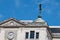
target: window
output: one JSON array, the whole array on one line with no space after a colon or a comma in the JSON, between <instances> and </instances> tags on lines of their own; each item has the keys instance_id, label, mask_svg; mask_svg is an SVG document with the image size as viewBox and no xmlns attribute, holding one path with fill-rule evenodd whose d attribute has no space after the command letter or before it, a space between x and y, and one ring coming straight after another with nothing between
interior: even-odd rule
<instances>
[{"instance_id":1,"label":"window","mask_svg":"<svg viewBox=\"0 0 60 40\"><path fill-rule=\"evenodd\" d=\"M34 34L35 32L34 31L30 31L30 38L34 38Z\"/></svg>"},{"instance_id":2,"label":"window","mask_svg":"<svg viewBox=\"0 0 60 40\"><path fill-rule=\"evenodd\" d=\"M26 39L28 39L29 34L30 33L26 32Z\"/></svg>"},{"instance_id":3,"label":"window","mask_svg":"<svg viewBox=\"0 0 60 40\"><path fill-rule=\"evenodd\" d=\"M39 32L36 32L36 39L40 38L39 37Z\"/></svg>"}]
</instances>

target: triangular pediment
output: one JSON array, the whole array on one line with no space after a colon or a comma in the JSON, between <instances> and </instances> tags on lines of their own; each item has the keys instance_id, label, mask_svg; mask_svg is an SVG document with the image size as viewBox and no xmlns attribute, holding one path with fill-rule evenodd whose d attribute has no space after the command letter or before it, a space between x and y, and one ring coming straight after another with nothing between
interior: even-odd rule
<instances>
[{"instance_id":1,"label":"triangular pediment","mask_svg":"<svg viewBox=\"0 0 60 40\"><path fill-rule=\"evenodd\" d=\"M22 26L26 25L21 22L13 18L11 18L9 19L4 21L0 23L0 26L13 26L11 27L16 26L17 27L18 26Z\"/></svg>"}]
</instances>

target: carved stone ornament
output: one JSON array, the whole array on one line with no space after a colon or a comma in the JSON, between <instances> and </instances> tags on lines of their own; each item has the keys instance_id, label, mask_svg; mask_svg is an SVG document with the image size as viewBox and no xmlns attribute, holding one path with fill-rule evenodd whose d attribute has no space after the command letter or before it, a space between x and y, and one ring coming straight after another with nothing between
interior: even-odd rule
<instances>
[{"instance_id":1,"label":"carved stone ornament","mask_svg":"<svg viewBox=\"0 0 60 40\"><path fill-rule=\"evenodd\" d=\"M10 40L12 40L13 39L15 35L14 32L8 32L7 38Z\"/></svg>"}]
</instances>

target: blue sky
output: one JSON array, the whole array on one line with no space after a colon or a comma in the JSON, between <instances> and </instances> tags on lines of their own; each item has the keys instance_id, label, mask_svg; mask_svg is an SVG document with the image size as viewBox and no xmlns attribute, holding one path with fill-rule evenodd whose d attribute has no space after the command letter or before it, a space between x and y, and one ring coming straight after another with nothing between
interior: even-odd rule
<instances>
[{"instance_id":1,"label":"blue sky","mask_svg":"<svg viewBox=\"0 0 60 40\"><path fill-rule=\"evenodd\" d=\"M6 20L7 19L11 17L13 17L19 20L27 20L25 19L29 20L33 20L37 19L37 18L39 11L39 6L38 8L40 2L41 4L42 2L42 7L43 11L42 9L42 14L41 14L43 19L48 22L49 25L56 25L57 26L58 25L59 27L60 23L60 0L0 0L0 21Z\"/></svg>"}]
</instances>

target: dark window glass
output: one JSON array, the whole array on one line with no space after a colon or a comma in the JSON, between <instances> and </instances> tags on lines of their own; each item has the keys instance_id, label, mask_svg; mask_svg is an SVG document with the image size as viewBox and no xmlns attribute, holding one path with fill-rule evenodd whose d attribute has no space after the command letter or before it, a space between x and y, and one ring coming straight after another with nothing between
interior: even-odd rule
<instances>
[{"instance_id":1,"label":"dark window glass","mask_svg":"<svg viewBox=\"0 0 60 40\"><path fill-rule=\"evenodd\" d=\"M26 39L28 39L28 37L29 33L27 31L26 33Z\"/></svg>"},{"instance_id":2,"label":"dark window glass","mask_svg":"<svg viewBox=\"0 0 60 40\"><path fill-rule=\"evenodd\" d=\"M39 37L39 32L36 32L36 39L40 38Z\"/></svg>"},{"instance_id":3,"label":"dark window glass","mask_svg":"<svg viewBox=\"0 0 60 40\"><path fill-rule=\"evenodd\" d=\"M34 31L30 31L30 38L34 38L34 34L35 32Z\"/></svg>"},{"instance_id":4,"label":"dark window glass","mask_svg":"<svg viewBox=\"0 0 60 40\"><path fill-rule=\"evenodd\" d=\"M54 33L60 33L60 28L50 28L51 32Z\"/></svg>"}]
</instances>

